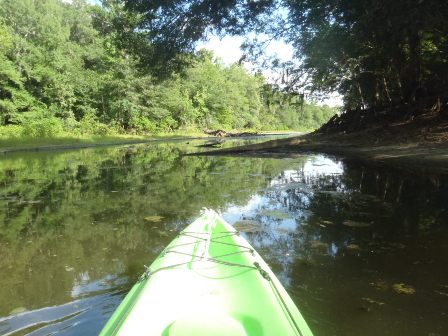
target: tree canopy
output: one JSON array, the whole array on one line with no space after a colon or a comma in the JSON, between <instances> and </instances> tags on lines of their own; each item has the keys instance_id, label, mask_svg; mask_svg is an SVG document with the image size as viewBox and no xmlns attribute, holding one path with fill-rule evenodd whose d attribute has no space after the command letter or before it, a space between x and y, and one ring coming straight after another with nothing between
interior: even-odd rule
<instances>
[{"instance_id":1,"label":"tree canopy","mask_svg":"<svg viewBox=\"0 0 448 336\"><path fill-rule=\"evenodd\" d=\"M286 104L294 97L266 84L262 75L250 73L239 64L225 65L209 51L188 51L187 45L181 43L181 48L161 48L156 27L141 28L150 13L141 14L130 11L121 0L106 0L102 6L88 4L85 0L75 0L69 3L58 0L0 0L0 112L1 138L9 135L20 136L44 137L66 132L70 134L149 133L170 131L182 128L198 129L209 128L239 129L243 128L280 129L316 128L334 114L336 110L326 107L320 109L325 112L316 117L310 114L316 109L310 105ZM181 1L175 6L171 3L163 12L167 21L170 17L171 4L178 10L187 4ZM210 11L215 12L219 6L210 1ZM157 4L146 1L135 7Z\"/></svg>"},{"instance_id":2,"label":"tree canopy","mask_svg":"<svg viewBox=\"0 0 448 336\"><path fill-rule=\"evenodd\" d=\"M446 100L448 85L448 26L445 21L448 16L448 2L437 0L356 1L344 0L270 0L258 1L236 0L219 2L206 0L146 1L124 0L127 9L142 13L141 28L149 28L148 40L183 50L188 49L193 41L197 41L209 31L235 33L254 31L267 34L272 38L281 38L291 43L295 48L295 54L301 71L294 71L302 77L291 79L302 84L304 90L327 92L338 90L343 96L347 108L365 108L399 104L431 104L439 99Z\"/></svg>"}]
</instances>

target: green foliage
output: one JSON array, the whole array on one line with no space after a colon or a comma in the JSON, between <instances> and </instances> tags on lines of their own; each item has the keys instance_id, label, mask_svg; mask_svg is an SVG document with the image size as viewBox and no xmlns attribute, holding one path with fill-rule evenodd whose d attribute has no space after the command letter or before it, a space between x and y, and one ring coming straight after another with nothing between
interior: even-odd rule
<instances>
[{"instance_id":1,"label":"green foliage","mask_svg":"<svg viewBox=\"0 0 448 336\"><path fill-rule=\"evenodd\" d=\"M237 1L195 1L191 0L157 1L141 1L123 0L127 7L141 15L140 28L150 27L147 34L150 40L177 50L188 50L194 42L202 38L208 31L237 33L258 31L277 39L282 39L295 46L296 66L292 65L295 75L289 80L293 85L299 83L310 92L331 92L336 90L342 93L347 108L365 108L391 106L399 104L420 104L427 105L448 101L448 26L446 22L448 15L448 2L439 0L422 0L418 1L400 0L389 1L315 0L293 1L287 0ZM255 41L247 48L255 57L266 45Z\"/></svg>"},{"instance_id":2,"label":"green foliage","mask_svg":"<svg viewBox=\"0 0 448 336\"><path fill-rule=\"evenodd\" d=\"M28 109L33 103L33 98L24 88L22 75L15 65L7 56L11 52L13 45L13 36L10 30L6 25L2 24L2 20L0 20L0 123L3 124L13 123L19 112Z\"/></svg>"},{"instance_id":3,"label":"green foliage","mask_svg":"<svg viewBox=\"0 0 448 336\"><path fill-rule=\"evenodd\" d=\"M447 99L448 79L448 65L446 61L448 53L448 27L444 18L448 15L448 2L433 0L415 2L402 0L361 2L355 5L350 1L345 0L341 1L325 0L327 1L306 1L290 3L289 25L299 28L291 31L285 37L295 45L303 56L303 67L310 75L312 88L318 90L338 90L344 97L345 105L349 108L364 108L402 104L433 104L438 98Z\"/></svg>"},{"instance_id":4,"label":"green foliage","mask_svg":"<svg viewBox=\"0 0 448 336\"><path fill-rule=\"evenodd\" d=\"M337 108L332 108L326 105L320 106L316 104L303 102L300 95L292 93L284 93L275 89L269 85L264 85L263 92L264 104L267 108L259 118L273 129L290 129L288 130L301 129L312 130L318 128L330 119L334 115L338 113Z\"/></svg>"},{"instance_id":5,"label":"green foliage","mask_svg":"<svg viewBox=\"0 0 448 336\"><path fill-rule=\"evenodd\" d=\"M58 135L63 132L62 125L60 119L41 111L34 112L36 113L26 115L22 120L21 124L23 125L23 136L33 138L44 138L53 137Z\"/></svg>"},{"instance_id":6,"label":"green foliage","mask_svg":"<svg viewBox=\"0 0 448 336\"><path fill-rule=\"evenodd\" d=\"M14 136L20 133L30 138L56 137L62 134L87 135L102 135L122 133L143 134L174 131L178 129L240 129L244 128L261 129L291 129L317 127L320 123L307 121L299 116L303 111L299 106L279 104L271 100L270 107L266 105L269 95L286 95L265 86L265 80L259 75L253 75L237 64L225 66L208 51L202 50L194 54L182 53L160 62L166 53L150 39L147 30L137 29L143 17L127 10L121 0L104 1L103 7L90 5L85 0L78 0L68 3L57 0L0 0L0 122L4 138L6 134ZM182 71L174 71L179 65L183 65ZM316 118L320 121L326 118Z\"/></svg>"},{"instance_id":7,"label":"green foliage","mask_svg":"<svg viewBox=\"0 0 448 336\"><path fill-rule=\"evenodd\" d=\"M351 1L328 1L321 2L311 1L297 3L290 6L291 13L290 22L301 29L291 33L288 37L297 46L304 57L304 68L312 74L312 86L316 89L326 90L337 89L343 94L346 106L350 108L379 106L402 103L414 103L420 99L439 95L446 96L444 92L448 86L447 76L448 70L446 63L440 62L448 50L446 37L448 33L446 22L442 18L448 14L448 5L442 1L421 1L417 3L401 0L389 2L379 1L361 3L354 7Z\"/></svg>"},{"instance_id":8,"label":"green foliage","mask_svg":"<svg viewBox=\"0 0 448 336\"><path fill-rule=\"evenodd\" d=\"M193 49L194 43L202 38L212 27L221 32L226 28L233 34L254 28L260 13L271 11L276 5L274 0L250 1L227 1L205 0L201 1L189 0L173 0L169 1L163 0L140 1L130 0L109 0L106 2L124 3L129 12L138 12L141 16L139 21L135 22L140 29L146 31L146 38L151 41L157 52L167 57L174 57L180 52Z\"/></svg>"},{"instance_id":9,"label":"green foliage","mask_svg":"<svg viewBox=\"0 0 448 336\"><path fill-rule=\"evenodd\" d=\"M112 127L100 122L95 114L95 110L92 110L86 113L85 113L81 120L75 127L75 133L83 134L102 135L114 134L115 133Z\"/></svg>"}]
</instances>

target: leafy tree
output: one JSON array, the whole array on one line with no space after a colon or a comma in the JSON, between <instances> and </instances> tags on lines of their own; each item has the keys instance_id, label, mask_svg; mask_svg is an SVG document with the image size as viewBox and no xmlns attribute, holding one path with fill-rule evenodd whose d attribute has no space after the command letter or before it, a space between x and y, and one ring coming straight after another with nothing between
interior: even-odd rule
<instances>
[{"instance_id":1,"label":"leafy tree","mask_svg":"<svg viewBox=\"0 0 448 336\"><path fill-rule=\"evenodd\" d=\"M316 127L315 123L303 124L298 107L292 103L285 104L291 97L265 85L265 79L259 74L251 74L238 64L226 66L210 52L203 50L195 53L189 52L190 44L212 23L223 28L233 26L226 18L229 14L235 18L257 12L270 6L269 1L231 9L233 3L193 2L190 7L192 13L185 12L186 1L146 3L142 5L151 7L150 11L161 11L168 14L181 13L210 19L206 25L191 26L199 17L188 23L180 44L167 48L162 47L163 38L170 40L174 35L160 35L166 29L179 29L180 21L166 22L157 17L152 23L143 26L150 14L128 10L138 4L119 0L104 0L103 6L91 5L84 0L76 0L68 3L57 0L0 0L0 119L2 134L24 135L34 137L48 137L64 133L75 134L105 134L119 132L143 134L187 128L199 129L210 128L238 129L245 128L285 128ZM279 101L268 97L281 96ZM206 8L209 14L200 14Z\"/></svg>"},{"instance_id":2,"label":"leafy tree","mask_svg":"<svg viewBox=\"0 0 448 336\"><path fill-rule=\"evenodd\" d=\"M125 0L126 8L142 14L141 28L147 30L147 38L155 43L164 44L178 50L187 50L208 31L238 33L254 30L265 33L274 38L281 38L293 44L295 48L300 70L295 72L301 76L299 80L292 78L292 82L300 82L311 91L339 91L343 96L347 108L362 108L411 103L433 104L436 99L447 100L448 76L448 66L446 60L448 53L448 26L445 19L448 15L448 5L447 1L425 0L415 2L406 0L388 1L379 0L371 1L329 0L306 0L302 1L286 0L249 1L241 0L218 2L202 0L152 1L139 1ZM253 45L248 49L257 54L257 47ZM269 15L271 19L263 20Z\"/></svg>"},{"instance_id":3,"label":"leafy tree","mask_svg":"<svg viewBox=\"0 0 448 336\"><path fill-rule=\"evenodd\" d=\"M30 109L34 102L32 96L23 88L23 79L20 73L11 60L7 56L11 51L13 46L12 35L8 27L0 22L0 119L1 124L11 124L16 123L21 111Z\"/></svg>"}]
</instances>

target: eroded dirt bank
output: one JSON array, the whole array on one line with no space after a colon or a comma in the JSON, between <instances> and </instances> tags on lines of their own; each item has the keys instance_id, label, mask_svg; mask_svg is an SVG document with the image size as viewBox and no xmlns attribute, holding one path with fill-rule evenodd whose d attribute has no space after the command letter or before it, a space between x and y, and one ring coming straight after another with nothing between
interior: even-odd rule
<instances>
[{"instance_id":1,"label":"eroded dirt bank","mask_svg":"<svg viewBox=\"0 0 448 336\"><path fill-rule=\"evenodd\" d=\"M399 168L435 173L448 173L448 115L446 107L444 110L431 110L401 115L397 113L377 113L370 111L364 111L352 112L333 119L316 132L296 137L269 141L263 143L191 154L189 155L240 155L263 156L292 156L312 152L318 152L342 156L353 159L361 160L380 165L389 165Z\"/></svg>"}]
</instances>

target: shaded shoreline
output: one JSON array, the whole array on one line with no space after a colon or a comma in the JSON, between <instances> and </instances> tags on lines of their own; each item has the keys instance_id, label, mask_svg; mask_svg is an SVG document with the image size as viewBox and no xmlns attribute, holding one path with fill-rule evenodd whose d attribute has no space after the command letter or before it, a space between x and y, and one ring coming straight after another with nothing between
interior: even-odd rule
<instances>
[{"instance_id":1,"label":"shaded shoreline","mask_svg":"<svg viewBox=\"0 0 448 336\"><path fill-rule=\"evenodd\" d=\"M188 154L186 155L208 155L233 156L237 155L246 156L288 157L318 152L366 162L371 164L427 173L437 173L448 174L448 141L439 142L423 141L406 141L393 143L393 141L375 142L360 138L359 134L346 135L342 134L325 135L316 133L292 138L273 140L257 144Z\"/></svg>"},{"instance_id":2,"label":"shaded shoreline","mask_svg":"<svg viewBox=\"0 0 448 336\"><path fill-rule=\"evenodd\" d=\"M380 111L365 110L355 111L348 111L340 115L336 115L315 132L295 137L274 140L256 144L189 154L190 155L231 155L288 157L312 153L322 153L365 162L371 165L376 165L416 172L443 174L448 174L448 111L446 107L436 109L408 108L404 110L397 107Z\"/></svg>"},{"instance_id":3,"label":"shaded shoreline","mask_svg":"<svg viewBox=\"0 0 448 336\"><path fill-rule=\"evenodd\" d=\"M106 140L101 138L83 142L83 140L78 139L68 140L64 143L59 144L54 143L52 144L50 139L47 144L27 144L23 145L19 143L15 146L10 146L0 147L0 155L4 154L22 152L39 152L46 151L69 150L98 147L141 144L164 141L200 140L219 139L219 137L207 135L199 136L180 135L178 136L165 136L144 138L128 139ZM264 137L286 135L294 135L301 134L298 132L266 132L264 133L260 133L256 135L240 136L234 138L244 139L248 139L256 137ZM228 137L225 139L230 139L233 137Z\"/></svg>"},{"instance_id":4,"label":"shaded shoreline","mask_svg":"<svg viewBox=\"0 0 448 336\"><path fill-rule=\"evenodd\" d=\"M0 148L0 154L4 154L22 152L36 152L47 151L66 150L81 149L85 148L102 147L124 145L140 144L161 141L172 140L176 140L193 139L195 138L183 138L179 137L179 138L152 139L127 140L119 141L102 142L82 143L71 143L63 144L27 146L19 147L10 147Z\"/></svg>"}]
</instances>

